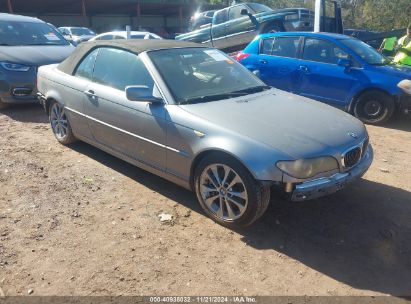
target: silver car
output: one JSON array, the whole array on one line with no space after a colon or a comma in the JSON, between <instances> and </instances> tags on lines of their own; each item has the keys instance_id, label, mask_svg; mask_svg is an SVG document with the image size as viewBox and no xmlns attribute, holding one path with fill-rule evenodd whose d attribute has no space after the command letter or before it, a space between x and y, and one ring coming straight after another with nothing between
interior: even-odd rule
<instances>
[{"instance_id":1,"label":"silver car","mask_svg":"<svg viewBox=\"0 0 411 304\"><path fill-rule=\"evenodd\" d=\"M372 163L373 153L365 127L359 120L335 108L292 94L268 87L245 68L220 51L195 44L177 41L157 40L88 42L80 45L70 57L60 64L40 67L38 77L39 99L46 109L56 139L64 145L80 139L133 164L195 192L204 211L214 220L229 227L249 225L264 214L270 201L271 187L279 189L292 201L308 200L329 194L341 189L348 183L362 176Z\"/></svg>"}]
</instances>

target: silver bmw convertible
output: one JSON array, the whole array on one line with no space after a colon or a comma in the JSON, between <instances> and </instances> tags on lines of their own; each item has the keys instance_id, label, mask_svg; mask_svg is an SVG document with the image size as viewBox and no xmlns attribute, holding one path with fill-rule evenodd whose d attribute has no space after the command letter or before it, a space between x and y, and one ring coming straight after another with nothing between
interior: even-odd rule
<instances>
[{"instance_id":1,"label":"silver bmw convertible","mask_svg":"<svg viewBox=\"0 0 411 304\"><path fill-rule=\"evenodd\" d=\"M195 192L202 208L215 221L229 227L248 226L263 215L270 201L271 188L276 187L292 202L312 199L336 192L365 173L372 163L373 152L366 129L360 121L350 115L327 105L269 87L245 68L218 50L186 42L159 40L135 41L116 41L87 42L79 46L71 56L60 64L41 67L38 73L38 96L47 113L57 142L67 145L78 139L84 141L137 166Z\"/></svg>"}]
</instances>

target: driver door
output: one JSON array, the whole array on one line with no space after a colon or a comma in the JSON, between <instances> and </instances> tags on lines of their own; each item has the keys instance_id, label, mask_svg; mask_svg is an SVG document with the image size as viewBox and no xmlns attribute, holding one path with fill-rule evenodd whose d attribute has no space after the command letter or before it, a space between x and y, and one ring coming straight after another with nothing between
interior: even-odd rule
<instances>
[{"instance_id":1,"label":"driver door","mask_svg":"<svg viewBox=\"0 0 411 304\"><path fill-rule=\"evenodd\" d=\"M85 92L86 98L85 109L89 122L90 130L94 139L100 144L137 161L164 171L166 167L166 152L165 148L166 142L166 107L162 104L152 104L142 101L131 101L126 98L125 87L132 85L142 85L147 86L154 91L154 82L144 64L137 55L126 51L107 47L101 47L97 56L93 74L93 82L89 84Z\"/></svg>"},{"instance_id":2,"label":"driver door","mask_svg":"<svg viewBox=\"0 0 411 304\"><path fill-rule=\"evenodd\" d=\"M359 83L363 82L367 78L361 69L356 67L355 61L353 67L348 68L338 65L339 59L351 59L349 55L332 42L321 39L306 37L304 43L304 48L301 60L298 68L299 72L299 88L298 93L309 98L315 99L344 109L348 104L353 91Z\"/></svg>"},{"instance_id":3,"label":"driver door","mask_svg":"<svg viewBox=\"0 0 411 304\"><path fill-rule=\"evenodd\" d=\"M229 9L229 20L226 27L226 35L227 43L230 47L233 46L245 45L252 41L256 34L256 26L252 22L250 18L246 15L241 15L241 10L246 9L251 13L249 8L243 4L234 6Z\"/></svg>"}]
</instances>

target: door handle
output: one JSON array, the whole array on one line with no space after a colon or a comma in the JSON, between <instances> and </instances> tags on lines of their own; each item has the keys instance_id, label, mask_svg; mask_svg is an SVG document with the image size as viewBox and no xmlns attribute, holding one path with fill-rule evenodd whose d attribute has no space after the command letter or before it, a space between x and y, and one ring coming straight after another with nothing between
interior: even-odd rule
<instances>
[{"instance_id":1,"label":"door handle","mask_svg":"<svg viewBox=\"0 0 411 304\"><path fill-rule=\"evenodd\" d=\"M84 94L88 96L90 98L95 99L98 97L94 94L96 93L92 90L87 90L89 91L84 91Z\"/></svg>"},{"instance_id":2,"label":"door handle","mask_svg":"<svg viewBox=\"0 0 411 304\"><path fill-rule=\"evenodd\" d=\"M309 71L308 67L306 66L299 66L298 70L299 68L299 71L305 72L303 73L308 73Z\"/></svg>"},{"instance_id":3,"label":"door handle","mask_svg":"<svg viewBox=\"0 0 411 304\"><path fill-rule=\"evenodd\" d=\"M260 58L259 63L263 64L267 64L268 63L267 60L263 59L261 59Z\"/></svg>"}]
</instances>

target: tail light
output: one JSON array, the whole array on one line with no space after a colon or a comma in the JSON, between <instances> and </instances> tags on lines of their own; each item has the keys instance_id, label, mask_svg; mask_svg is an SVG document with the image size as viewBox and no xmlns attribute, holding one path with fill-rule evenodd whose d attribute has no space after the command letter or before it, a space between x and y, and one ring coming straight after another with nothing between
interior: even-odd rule
<instances>
[{"instance_id":1,"label":"tail light","mask_svg":"<svg viewBox=\"0 0 411 304\"><path fill-rule=\"evenodd\" d=\"M237 54L235 59L238 61L240 61L250 56L251 54L241 52Z\"/></svg>"}]
</instances>

